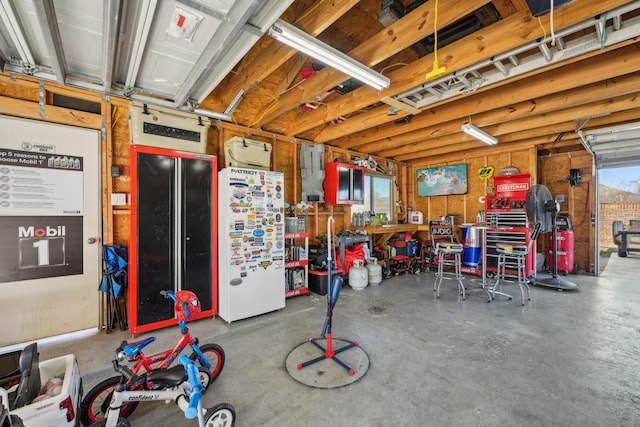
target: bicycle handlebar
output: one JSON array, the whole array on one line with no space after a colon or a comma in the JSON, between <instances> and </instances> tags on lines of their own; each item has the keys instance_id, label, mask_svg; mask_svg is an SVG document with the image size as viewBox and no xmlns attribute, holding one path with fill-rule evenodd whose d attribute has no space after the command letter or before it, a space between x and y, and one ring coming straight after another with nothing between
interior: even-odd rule
<instances>
[{"instance_id":1,"label":"bicycle handlebar","mask_svg":"<svg viewBox=\"0 0 640 427\"><path fill-rule=\"evenodd\" d=\"M189 397L189 405L185 412L185 417L188 419L192 419L198 417L198 408L201 397L202 396L203 386L199 378L199 373L197 368L195 362L185 355L181 355L178 362L183 365L188 375L188 378L191 390Z\"/></svg>"},{"instance_id":2,"label":"bicycle handlebar","mask_svg":"<svg viewBox=\"0 0 640 427\"><path fill-rule=\"evenodd\" d=\"M162 290L161 292L160 290L160 294L166 298L168 298L172 299L174 303L177 303L177 298L173 292L171 291Z\"/></svg>"},{"instance_id":3,"label":"bicycle handlebar","mask_svg":"<svg viewBox=\"0 0 640 427\"><path fill-rule=\"evenodd\" d=\"M163 290L159 293L166 298L169 298L173 300L174 304L178 304L178 300L175 294L171 291L170 291ZM186 301L182 301L180 305L181 310L187 313L187 317L190 317L189 306L189 305Z\"/></svg>"}]
</instances>

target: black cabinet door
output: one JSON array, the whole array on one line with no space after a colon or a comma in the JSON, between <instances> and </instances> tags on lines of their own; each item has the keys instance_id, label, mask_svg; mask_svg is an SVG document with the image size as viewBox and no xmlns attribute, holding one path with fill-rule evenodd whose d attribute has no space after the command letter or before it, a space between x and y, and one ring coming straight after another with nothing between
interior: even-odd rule
<instances>
[{"instance_id":1,"label":"black cabinet door","mask_svg":"<svg viewBox=\"0 0 640 427\"><path fill-rule=\"evenodd\" d=\"M212 253L214 245L211 240L212 232L212 162L195 159L181 159L181 227L182 245L181 249L182 289L190 290L196 294L201 302L203 310L212 310Z\"/></svg>"},{"instance_id":2,"label":"black cabinet door","mask_svg":"<svg viewBox=\"0 0 640 427\"><path fill-rule=\"evenodd\" d=\"M174 290L174 251L175 196L174 185L177 159L156 154L138 153L136 159L138 163L137 190L137 213L138 218L137 241L138 264L136 285L137 289L137 317L139 326L171 318L173 317L173 305L160 295L160 290Z\"/></svg>"}]
</instances>

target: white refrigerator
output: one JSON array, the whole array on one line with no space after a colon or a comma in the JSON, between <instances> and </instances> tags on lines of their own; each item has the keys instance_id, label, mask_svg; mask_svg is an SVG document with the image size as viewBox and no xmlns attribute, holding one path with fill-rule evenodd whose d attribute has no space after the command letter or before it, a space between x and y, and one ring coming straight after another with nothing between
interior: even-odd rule
<instances>
[{"instance_id":1,"label":"white refrigerator","mask_svg":"<svg viewBox=\"0 0 640 427\"><path fill-rule=\"evenodd\" d=\"M218 231L218 252L219 256L218 269L218 315L226 321L230 322L281 309L285 307L285 251L284 228L284 174L279 172L228 167L220 171L218 177Z\"/></svg>"}]
</instances>

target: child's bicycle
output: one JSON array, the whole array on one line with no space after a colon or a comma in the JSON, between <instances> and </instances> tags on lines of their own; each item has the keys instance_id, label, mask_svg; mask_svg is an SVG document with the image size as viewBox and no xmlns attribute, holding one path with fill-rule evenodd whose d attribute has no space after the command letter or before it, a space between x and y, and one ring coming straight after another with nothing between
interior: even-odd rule
<instances>
[{"instance_id":1,"label":"child's bicycle","mask_svg":"<svg viewBox=\"0 0 640 427\"><path fill-rule=\"evenodd\" d=\"M181 291L174 293L170 291L161 291L162 295L173 300L178 323L182 336L173 348L147 356L141 350L156 339L153 336L140 341L128 343L124 340L116 350L117 355L121 352L133 363L131 370L133 374L149 373L168 368L187 346L191 346L193 351L189 358L196 361L210 373L210 381L214 381L224 368L225 356L223 348L214 343L198 345L198 339L192 337L186 325L187 320L200 311L200 303L195 294L189 291ZM114 376L104 380L91 389L82 400L80 407L80 420L85 427L103 418L116 387L121 382L121 376ZM126 385L128 390L144 390L162 387L150 380L150 376L137 376L135 382L127 381ZM120 416L126 418L134 411L139 402L132 401L123 406L120 411ZM209 382L203 378L204 388L208 388Z\"/></svg>"},{"instance_id":2,"label":"child's bicycle","mask_svg":"<svg viewBox=\"0 0 640 427\"><path fill-rule=\"evenodd\" d=\"M161 370L155 371L148 375L148 379L161 383L166 387L161 390L128 390L127 379L131 380L136 377L127 366L122 366L118 363L125 359L126 355L122 351L113 361L113 366L121 375L122 379L113 392L106 414L106 418L90 426L95 427L131 427L130 421L120 416L126 402L155 401L174 401L184 413L187 419L197 418L200 427L234 427L236 413L232 405L225 403L218 404L208 410L202 410L201 397L204 387L200 380L203 368L197 369L194 362L185 355L180 356L179 361L180 365Z\"/></svg>"}]
</instances>

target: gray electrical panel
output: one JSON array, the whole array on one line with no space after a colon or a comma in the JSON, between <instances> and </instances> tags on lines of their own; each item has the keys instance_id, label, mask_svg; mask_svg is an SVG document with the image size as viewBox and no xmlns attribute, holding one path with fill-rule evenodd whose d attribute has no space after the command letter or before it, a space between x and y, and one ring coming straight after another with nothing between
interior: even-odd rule
<instances>
[{"instance_id":1,"label":"gray electrical panel","mask_svg":"<svg viewBox=\"0 0 640 427\"><path fill-rule=\"evenodd\" d=\"M324 189L323 187L325 175L324 154L324 144L310 144L302 142L300 146L300 165L302 181L302 201L324 203Z\"/></svg>"}]
</instances>

